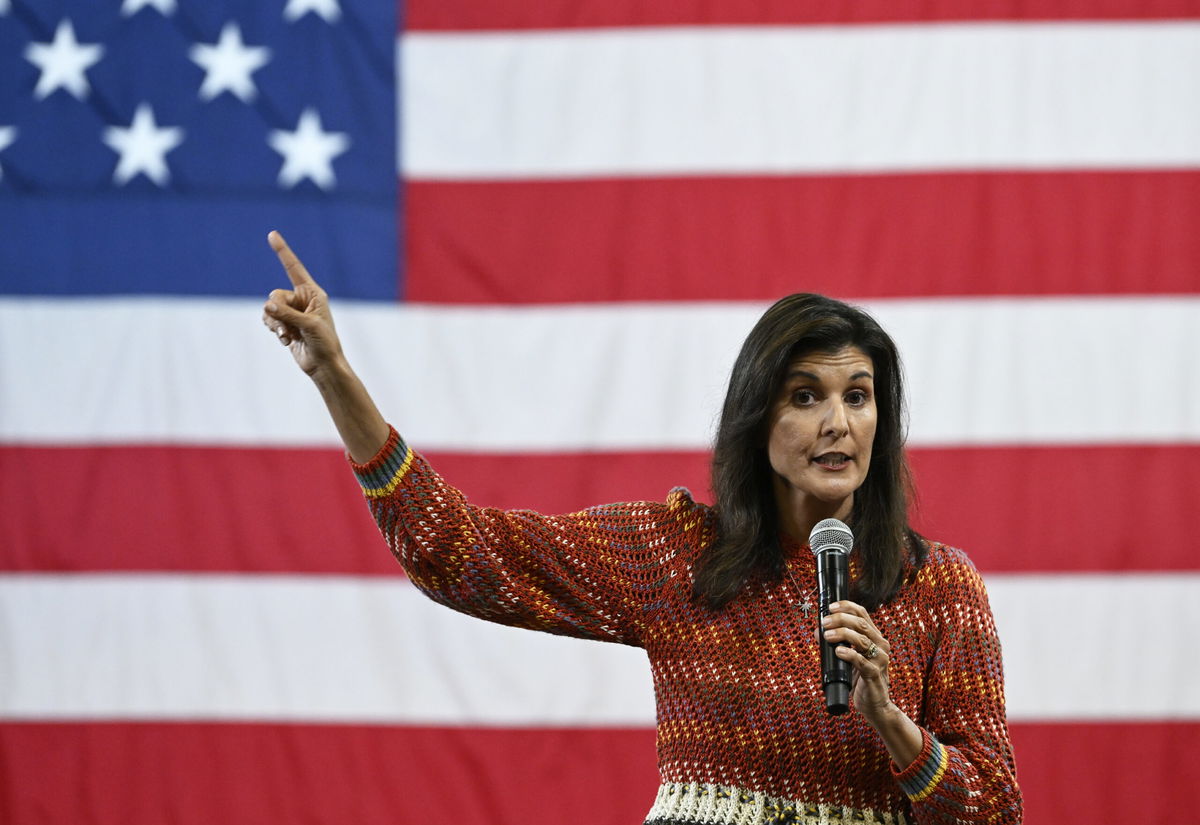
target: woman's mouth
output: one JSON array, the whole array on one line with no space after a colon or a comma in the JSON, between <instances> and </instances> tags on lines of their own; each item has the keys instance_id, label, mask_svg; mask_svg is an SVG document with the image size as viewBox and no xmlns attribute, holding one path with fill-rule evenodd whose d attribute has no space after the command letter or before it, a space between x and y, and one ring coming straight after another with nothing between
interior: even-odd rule
<instances>
[{"instance_id":1,"label":"woman's mouth","mask_svg":"<svg viewBox=\"0 0 1200 825\"><path fill-rule=\"evenodd\" d=\"M834 452L819 455L813 461L825 469L836 470L844 468L850 461L850 457L845 454Z\"/></svg>"}]
</instances>

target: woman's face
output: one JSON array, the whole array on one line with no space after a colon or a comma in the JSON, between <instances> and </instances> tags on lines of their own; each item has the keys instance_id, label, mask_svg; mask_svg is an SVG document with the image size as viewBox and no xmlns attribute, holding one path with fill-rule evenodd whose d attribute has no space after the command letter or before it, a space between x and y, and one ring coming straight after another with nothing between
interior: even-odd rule
<instances>
[{"instance_id":1,"label":"woman's face","mask_svg":"<svg viewBox=\"0 0 1200 825\"><path fill-rule=\"evenodd\" d=\"M877 422L873 360L857 347L849 346L831 353L811 353L797 358L788 367L769 418L768 451L777 503L802 523L806 515L819 518L849 516L854 494L868 473Z\"/></svg>"}]
</instances>

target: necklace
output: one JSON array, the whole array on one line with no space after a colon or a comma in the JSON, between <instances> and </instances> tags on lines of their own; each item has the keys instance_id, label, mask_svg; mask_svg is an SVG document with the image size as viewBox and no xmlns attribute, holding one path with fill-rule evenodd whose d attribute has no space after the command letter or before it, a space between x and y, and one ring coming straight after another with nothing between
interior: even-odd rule
<instances>
[{"instance_id":1,"label":"necklace","mask_svg":"<svg viewBox=\"0 0 1200 825\"><path fill-rule=\"evenodd\" d=\"M800 588L796 580L789 567L785 566L785 571L797 593L803 595L803 601L798 605L806 620L811 618L811 613L814 608L812 598L817 595L818 586L814 586L811 590L806 593Z\"/></svg>"}]
</instances>

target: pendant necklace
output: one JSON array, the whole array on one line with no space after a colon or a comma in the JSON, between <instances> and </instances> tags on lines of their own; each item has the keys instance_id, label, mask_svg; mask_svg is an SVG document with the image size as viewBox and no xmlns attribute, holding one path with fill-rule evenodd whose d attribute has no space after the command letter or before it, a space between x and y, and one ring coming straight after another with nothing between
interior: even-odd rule
<instances>
[{"instance_id":1,"label":"pendant necklace","mask_svg":"<svg viewBox=\"0 0 1200 825\"><path fill-rule=\"evenodd\" d=\"M806 593L800 588L796 580L789 567L785 566L785 571L797 593L803 595L803 600L798 605L806 620L811 618L811 613L814 608L813 597L817 595L818 586L814 586L811 590Z\"/></svg>"}]
</instances>

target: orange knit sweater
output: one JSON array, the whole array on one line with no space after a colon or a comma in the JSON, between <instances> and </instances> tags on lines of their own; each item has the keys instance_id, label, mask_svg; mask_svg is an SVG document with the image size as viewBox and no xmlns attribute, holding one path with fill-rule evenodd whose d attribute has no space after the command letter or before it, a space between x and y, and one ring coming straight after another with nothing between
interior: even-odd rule
<instances>
[{"instance_id":1,"label":"orange knit sweater","mask_svg":"<svg viewBox=\"0 0 1200 825\"><path fill-rule=\"evenodd\" d=\"M752 581L729 606L714 612L692 599L692 566L715 536L715 512L677 488L662 503L615 503L561 516L473 507L394 432L377 457L354 468L385 539L415 585L441 604L483 619L547 632L640 646L648 653L655 684L660 791L647 817L647 825L751 823L1019 823L1022 809L1005 717L1000 647L983 583L964 553L935 543L916 580L871 616L892 648L889 669L891 700L923 730L923 750L911 766L896 770L879 737L859 713L830 717L824 712L815 616L805 617L800 605L816 586L814 558L807 548L784 542L790 576L780 581Z\"/></svg>"}]
</instances>

